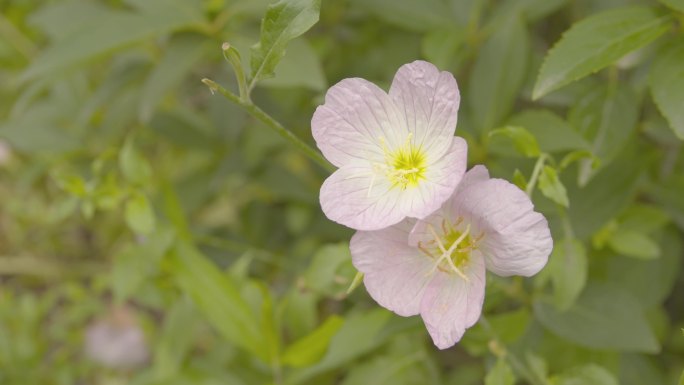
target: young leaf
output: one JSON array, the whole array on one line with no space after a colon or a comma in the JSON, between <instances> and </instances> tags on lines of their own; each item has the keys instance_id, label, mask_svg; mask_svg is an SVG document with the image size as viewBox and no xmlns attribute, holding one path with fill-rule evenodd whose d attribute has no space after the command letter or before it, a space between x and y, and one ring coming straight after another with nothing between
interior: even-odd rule
<instances>
[{"instance_id":1,"label":"young leaf","mask_svg":"<svg viewBox=\"0 0 684 385\"><path fill-rule=\"evenodd\" d=\"M552 166L545 165L539 177L539 188L544 196L565 207L569 207L569 202L567 192L564 186L558 177L556 170Z\"/></svg>"},{"instance_id":2,"label":"young leaf","mask_svg":"<svg viewBox=\"0 0 684 385\"><path fill-rule=\"evenodd\" d=\"M551 304L543 300L534 303L534 312L536 317L549 331L578 345L595 349L611 349L627 352L639 352L654 353L660 350L659 344L638 302L627 292L617 287L603 284L591 284L586 287L572 308L564 312L559 311Z\"/></svg>"},{"instance_id":3,"label":"young leaf","mask_svg":"<svg viewBox=\"0 0 684 385\"><path fill-rule=\"evenodd\" d=\"M644 7L625 7L606 11L590 16L572 26L554 46L548 53L542 66L533 91L533 99L537 99L550 92L597 71L613 63L628 53L646 45L667 31L671 25L671 17L659 14L654 8Z\"/></svg>"},{"instance_id":4,"label":"young leaf","mask_svg":"<svg viewBox=\"0 0 684 385\"><path fill-rule=\"evenodd\" d=\"M512 370L506 362L504 358L499 358L496 363L487 374L485 378L485 385L513 385L515 382L515 377Z\"/></svg>"},{"instance_id":5,"label":"young leaf","mask_svg":"<svg viewBox=\"0 0 684 385\"><path fill-rule=\"evenodd\" d=\"M125 220L130 229L139 234L149 234L154 230L156 222L155 214L146 196L142 193L136 193L127 200L125 207Z\"/></svg>"},{"instance_id":6,"label":"young leaf","mask_svg":"<svg viewBox=\"0 0 684 385\"><path fill-rule=\"evenodd\" d=\"M540 153L539 147L535 138L532 134L523 127L515 126L506 126L506 127L494 130L495 131L490 132L489 136L504 135L512 140L517 151L527 157L538 157Z\"/></svg>"},{"instance_id":7,"label":"young leaf","mask_svg":"<svg viewBox=\"0 0 684 385\"><path fill-rule=\"evenodd\" d=\"M619 229L615 232L614 232L608 241L609 246L616 252L622 255L639 259L653 259L658 258L661 254L660 246L646 234L637 231L624 229Z\"/></svg>"},{"instance_id":8,"label":"young leaf","mask_svg":"<svg viewBox=\"0 0 684 385\"><path fill-rule=\"evenodd\" d=\"M582 243L573 239L565 239L555 245L549 260L549 268L551 272L551 278L554 288L554 303L559 310L566 310L572 306L586 284L587 278L588 262L585 249Z\"/></svg>"},{"instance_id":9,"label":"young leaf","mask_svg":"<svg viewBox=\"0 0 684 385\"><path fill-rule=\"evenodd\" d=\"M268 7L266 14L262 20L260 41L251 48L251 78L249 87L250 91L258 81L273 76L275 67L284 55L286 47L289 41L301 35L311 28L319 20L320 6L320 0L281 0Z\"/></svg>"},{"instance_id":10,"label":"young leaf","mask_svg":"<svg viewBox=\"0 0 684 385\"><path fill-rule=\"evenodd\" d=\"M343 325L344 321L341 317L332 314L325 322L312 332L304 337L295 342L286 349L282 359L283 363L288 365L298 367L311 365L320 359L327 349L331 339Z\"/></svg>"},{"instance_id":11,"label":"young leaf","mask_svg":"<svg viewBox=\"0 0 684 385\"><path fill-rule=\"evenodd\" d=\"M527 70L529 50L529 38L527 30L519 15L515 13L507 18L495 31L481 49L469 80L470 91L468 95L473 114L473 118L478 128L485 132L499 124L510 112L524 80Z\"/></svg>"},{"instance_id":12,"label":"young leaf","mask_svg":"<svg viewBox=\"0 0 684 385\"><path fill-rule=\"evenodd\" d=\"M152 173L150 165L147 161L137 150L134 146L133 140L129 138L119 152L119 167L124 177L129 183L142 185L149 181L149 179Z\"/></svg>"},{"instance_id":13,"label":"young leaf","mask_svg":"<svg viewBox=\"0 0 684 385\"><path fill-rule=\"evenodd\" d=\"M679 139L684 140L684 64L684 45L682 40L678 40L678 44L674 44L668 47L657 59L651 71L650 80L650 89L654 100L659 109L668 122L670 126Z\"/></svg>"}]
</instances>

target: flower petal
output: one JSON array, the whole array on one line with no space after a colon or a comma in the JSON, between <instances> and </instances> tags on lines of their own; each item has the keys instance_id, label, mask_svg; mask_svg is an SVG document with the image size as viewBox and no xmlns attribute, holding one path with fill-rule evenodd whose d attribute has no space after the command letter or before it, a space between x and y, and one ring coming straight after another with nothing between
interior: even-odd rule
<instances>
[{"instance_id":1,"label":"flower petal","mask_svg":"<svg viewBox=\"0 0 684 385\"><path fill-rule=\"evenodd\" d=\"M400 202L401 207L406 216L417 218L424 218L439 209L442 205L453 193L457 185L462 181L467 165L467 144L461 137L451 137L449 150L442 157L433 161L426 167L424 180L420 181L419 185L413 189L406 189L403 193Z\"/></svg>"},{"instance_id":2,"label":"flower petal","mask_svg":"<svg viewBox=\"0 0 684 385\"><path fill-rule=\"evenodd\" d=\"M460 95L456 81L450 72L440 72L433 64L423 61L415 61L399 68L392 83L389 94L399 109L403 110L409 131L413 132L415 144L430 152L441 154L448 150L449 137L453 136L457 121L457 117L460 101Z\"/></svg>"},{"instance_id":3,"label":"flower petal","mask_svg":"<svg viewBox=\"0 0 684 385\"><path fill-rule=\"evenodd\" d=\"M409 219L403 221L396 225L379 231L359 231L352 237L350 245L353 265L364 274L364 283L367 291L378 304L402 316L418 315L423 291L430 279L429 273L432 267L431 260L414 248L408 246L406 242L408 232L413 226L415 220Z\"/></svg>"},{"instance_id":4,"label":"flower petal","mask_svg":"<svg viewBox=\"0 0 684 385\"><path fill-rule=\"evenodd\" d=\"M391 186L387 178L373 170L370 165L354 163L339 169L324 181L320 193L320 202L322 210L329 219L354 229L367 231L378 230L396 224L406 217L399 204L400 190Z\"/></svg>"},{"instance_id":5,"label":"flower petal","mask_svg":"<svg viewBox=\"0 0 684 385\"><path fill-rule=\"evenodd\" d=\"M445 349L450 347L460 340L466 329L470 327L478 320L481 313L484 296L486 273L483 258L475 252L471 257L469 265L465 269L464 273L468 276L469 280L467 281L455 275L442 272L436 273L425 290L421 304L420 312L427 329L431 336L434 344L440 349Z\"/></svg>"},{"instance_id":6,"label":"flower petal","mask_svg":"<svg viewBox=\"0 0 684 385\"><path fill-rule=\"evenodd\" d=\"M343 79L327 91L324 104L317 108L312 119L312 134L319 148L327 159L336 166L340 167L355 160L372 160L382 163L384 158L381 140L390 148L395 148L405 142L408 135L405 119L388 94L374 84L363 79L357 78Z\"/></svg>"},{"instance_id":7,"label":"flower petal","mask_svg":"<svg viewBox=\"0 0 684 385\"><path fill-rule=\"evenodd\" d=\"M534 275L543 268L553 247L553 243L547 221L544 216L536 212L530 199L522 190L507 181L499 179L492 179L473 184L459 192L451 201L453 211L469 220L475 234L483 231L485 235L479 248L485 257L487 269L501 276L519 275L526 276Z\"/></svg>"}]
</instances>

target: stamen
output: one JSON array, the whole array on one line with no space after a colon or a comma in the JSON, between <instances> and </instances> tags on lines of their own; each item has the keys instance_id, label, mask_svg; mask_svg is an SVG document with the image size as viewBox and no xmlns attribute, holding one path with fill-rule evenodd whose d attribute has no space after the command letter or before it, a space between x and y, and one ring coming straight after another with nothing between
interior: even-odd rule
<instances>
[{"instance_id":1,"label":"stamen","mask_svg":"<svg viewBox=\"0 0 684 385\"><path fill-rule=\"evenodd\" d=\"M460 235L451 245L448 250L444 250L444 248L440 241L438 241L442 255L434 262L432 267L426 275L431 275L438 267L441 262L446 258L452 270L465 280L469 281L468 277L454 264L452 258L451 260L451 255L460 243L469 235L470 229L470 224L466 228L465 232ZM432 232L434 236L438 239L434 230L431 225L428 225L428 229Z\"/></svg>"},{"instance_id":2,"label":"stamen","mask_svg":"<svg viewBox=\"0 0 684 385\"><path fill-rule=\"evenodd\" d=\"M428 230L434 238L434 240L437 243L438 247L442 253L446 253L446 250L442 243L440 238L436 233L432 225L428 223L427 228Z\"/></svg>"},{"instance_id":3,"label":"stamen","mask_svg":"<svg viewBox=\"0 0 684 385\"><path fill-rule=\"evenodd\" d=\"M421 241L419 241L418 244L418 249L428 256L433 259L436 258L430 251L426 249L423 245Z\"/></svg>"}]
</instances>

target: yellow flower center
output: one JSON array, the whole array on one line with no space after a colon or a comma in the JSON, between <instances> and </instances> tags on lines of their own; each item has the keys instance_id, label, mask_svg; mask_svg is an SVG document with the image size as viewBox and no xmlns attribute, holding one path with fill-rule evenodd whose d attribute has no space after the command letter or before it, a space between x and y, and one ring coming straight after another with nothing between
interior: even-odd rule
<instances>
[{"instance_id":1,"label":"yellow flower center","mask_svg":"<svg viewBox=\"0 0 684 385\"><path fill-rule=\"evenodd\" d=\"M384 138L379 138L383 149L385 160L385 164L376 167L384 171L392 186L404 190L410 187L416 187L420 181L425 178L426 160L425 154L420 147L416 147L412 141L412 133L410 133L402 146L391 151L386 145Z\"/></svg>"},{"instance_id":2,"label":"yellow flower center","mask_svg":"<svg viewBox=\"0 0 684 385\"><path fill-rule=\"evenodd\" d=\"M468 265L472 251L478 248L478 245L484 236L484 232L476 237L472 237L471 228L469 224L462 228L463 217L459 217L456 223L452 224L446 219L442 220L441 232L436 231L432 225L428 225L428 231L434 238L424 243L419 241L418 246L422 253L433 260L433 267L428 274L432 274L437 269L449 274L456 274L468 281L467 276L463 273L464 268Z\"/></svg>"}]
</instances>

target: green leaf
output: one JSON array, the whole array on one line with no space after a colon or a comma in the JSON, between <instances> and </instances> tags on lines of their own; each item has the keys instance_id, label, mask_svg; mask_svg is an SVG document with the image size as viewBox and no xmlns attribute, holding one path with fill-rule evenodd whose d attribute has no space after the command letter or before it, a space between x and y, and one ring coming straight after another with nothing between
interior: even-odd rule
<instances>
[{"instance_id":1,"label":"green leaf","mask_svg":"<svg viewBox=\"0 0 684 385\"><path fill-rule=\"evenodd\" d=\"M621 215L619 220L621 229L637 231L648 234L658 230L662 228L670 222L670 215L658 206L646 204L634 204L625 210L625 212Z\"/></svg>"},{"instance_id":2,"label":"green leaf","mask_svg":"<svg viewBox=\"0 0 684 385\"><path fill-rule=\"evenodd\" d=\"M133 141L130 137L119 152L119 167L124 177L129 183L141 185L147 184L152 174L151 168L148 162L137 150L134 146Z\"/></svg>"},{"instance_id":3,"label":"green leaf","mask_svg":"<svg viewBox=\"0 0 684 385\"><path fill-rule=\"evenodd\" d=\"M569 121L591 145L589 149L596 157L600 158L603 166L607 165L624 146L635 130L638 118L639 104L634 91L627 85L620 83L613 87L601 85L591 89L579 98L577 103L571 108L568 114ZM595 161L588 159L580 162L580 172L578 178L580 185L586 184L595 174Z\"/></svg>"},{"instance_id":4,"label":"green leaf","mask_svg":"<svg viewBox=\"0 0 684 385\"><path fill-rule=\"evenodd\" d=\"M597 71L613 63L628 53L646 45L667 31L671 26L671 17L660 15L654 8L644 7L627 7L605 11L588 17L573 25L554 46L547 54L536 82L533 93L533 99L537 99L550 92Z\"/></svg>"},{"instance_id":5,"label":"green leaf","mask_svg":"<svg viewBox=\"0 0 684 385\"><path fill-rule=\"evenodd\" d=\"M190 354L192 348L195 341L198 322L196 309L187 297L182 297L170 307L165 317L154 353L154 359L153 370L157 381L168 381L176 377L181 370L183 359Z\"/></svg>"},{"instance_id":6,"label":"green leaf","mask_svg":"<svg viewBox=\"0 0 684 385\"><path fill-rule=\"evenodd\" d=\"M319 20L320 6L320 0L281 0L268 7L266 14L262 20L260 41L252 47L251 55L251 77L249 87L250 91L257 82L273 76L277 65L284 55L288 42L301 35L311 28Z\"/></svg>"},{"instance_id":7,"label":"green leaf","mask_svg":"<svg viewBox=\"0 0 684 385\"><path fill-rule=\"evenodd\" d=\"M351 6L361 8L382 20L400 27L417 32L423 32L433 30L440 27L450 26L451 21L451 11L443 0L423 0L419 2L411 0L350 0Z\"/></svg>"},{"instance_id":8,"label":"green leaf","mask_svg":"<svg viewBox=\"0 0 684 385\"><path fill-rule=\"evenodd\" d=\"M154 212L145 194L137 192L132 195L126 202L125 207L125 220L130 229L135 232L141 234L148 234L152 232L156 225L156 220Z\"/></svg>"},{"instance_id":9,"label":"green leaf","mask_svg":"<svg viewBox=\"0 0 684 385\"><path fill-rule=\"evenodd\" d=\"M504 358L499 358L494 366L490 369L485 378L485 385L514 385L515 381L515 377L511 368L506 362Z\"/></svg>"},{"instance_id":10,"label":"green leaf","mask_svg":"<svg viewBox=\"0 0 684 385\"><path fill-rule=\"evenodd\" d=\"M523 127L515 126L507 126L502 128L491 131L489 135L491 137L501 135L508 137L512 140L517 151L527 157L538 157L540 154L540 149L534 136Z\"/></svg>"},{"instance_id":11,"label":"green leaf","mask_svg":"<svg viewBox=\"0 0 684 385\"><path fill-rule=\"evenodd\" d=\"M275 69L275 77L269 79L265 79L260 84L266 87L302 87L317 91L322 91L326 89L327 83L325 76L319 57L308 42L304 39L298 39L291 42L288 47L288 55L285 55L282 60Z\"/></svg>"},{"instance_id":12,"label":"green leaf","mask_svg":"<svg viewBox=\"0 0 684 385\"><path fill-rule=\"evenodd\" d=\"M564 186L558 177L556 170L552 166L545 165L539 177L539 188L543 195L557 203L565 207L569 207L569 202L567 192Z\"/></svg>"},{"instance_id":13,"label":"green leaf","mask_svg":"<svg viewBox=\"0 0 684 385\"><path fill-rule=\"evenodd\" d=\"M531 315L529 310L525 308L520 309L508 312L492 315L487 317L492 329L496 331L499 341L505 344L509 344L513 343L521 337L526 331L531 319ZM462 341L460 343L472 356L481 356L487 353L489 349L488 345L491 340L491 332L486 329L478 322L464 334Z\"/></svg>"},{"instance_id":14,"label":"green leaf","mask_svg":"<svg viewBox=\"0 0 684 385\"><path fill-rule=\"evenodd\" d=\"M106 12L96 12L93 19L47 48L40 56L36 58L25 72L21 75L20 80L25 81L78 64L123 47L129 44L140 41L178 29L192 25L200 24L203 20L203 16L199 10L188 5L188 2L181 0L165 1L162 7L149 7L145 10L140 12L130 12L110 10ZM70 23L74 19L72 13L66 23Z\"/></svg>"},{"instance_id":15,"label":"green leaf","mask_svg":"<svg viewBox=\"0 0 684 385\"><path fill-rule=\"evenodd\" d=\"M552 379L552 383L555 385L618 385L618 382L614 375L603 367L595 364L589 364L584 366L573 368Z\"/></svg>"},{"instance_id":16,"label":"green leaf","mask_svg":"<svg viewBox=\"0 0 684 385\"><path fill-rule=\"evenodd\" d=\"M612 349L625 352L634 352L657 353L661 348L639 304L629 293L618 287L595 283L587 286L574 305L567 311L558 311L555 306L544 300L537 301L534 305L535 317L551 332L578 345L595 349Z\"/></svg>"},{"instance_id":17,"label":"green leaf","mask_svg":"<svg viewBox=\"0 0 684 385\"><path fill-rule=\"evenodd\" d=\"M177 281L183 291L188 294L210 324L228 341L244 349L265 361L268 361L268 351L265 351L264 337L256 317L230 277L222 272L193 246L184 242L180 242L175 248L170 263L170 273Z\"/></svg>"},{"instance_id":18,"label":"green leaf","mask_svg":"<svg viewBox=\"0 0 684 385\"><path fill-rule=\"evenodd\" d=\"M647 235L641 232L619 228L619 229L612 234L608 241L609 246L616 252L622 255L634 258L647 260L657 258L661 255L661 251L659 245Z\"/></svg>"},{"instance_id":19,"label":"green leaf","mask_svg":"<svg viewBox=\"0 0 684 385\"><path fill-rule=\"evenodd\" d=\"M585 248L581 242L573 239L564 239L555 245L549 260L549 266L552 281L554 288L554 303L559 310L563 311L568 309L573 305L585 286L587 280L588 262Z\"/></svg>"},{"instance_id":20,"label":"green leaf","mask_svg":"<svg viewBox=\"0 0 684 385\"><path fill-rule=\"evenodd\" d=\"M207 40L205 36L187 34L183 34L172 38L165 50L164 55L154 67L142 88L139 110L139 116L141 121L147 122L152 116L155 110L165 95L171 90L178 87L181 82L184 78L203 55L206 50L207 45L205 44Z\"/></svg>"},{"instance_id":21,"label":"green leaf","mask_svg":"<svg viewBox=\"0 0 684 385\"><path fill-rule=\"evenodd\" d=\"M486 132L500 123L510 112L525 78L527 71L529 48L529 37L526 28L518 14L512 14L495 31L489 39L482 47L475 63L469 82L470 91L468 95L473 114L473 119L479 129Z\"/></svg>"},{"instance_id":22,"label":"green leaf","mask_svg":"<svg viewBox=\"0 0 684 385\"><path fill-rule=\"evenodd\" d=\"M684 12L684 0L659 0L660 2L669 7L680 12Z\"/></svg>"},{"instance_id":23,"label":"green leaf","mask_svg":"<svg viewBox=\"0 0 684 385\"><path fill-rule=\"evenodd\" d=\"M426 374L417 367L420 362L425 357L423 352L419 350L418 352L407 354L396 354L389 356L380 356L376 358L372 358L352 367L340 385L412 385L418 383L426 383Z\"/></svg>"},{"instance_id":24,"label":"green leaf","mask_svg":"<svg viewBox=\"0 0 684 385\"><path fill-rule=\"evenodd\" d=\"M152 234L142 243L129 245L115 255L111 277L111 285L114 298L117 303L123 303L136 293L143 283L155 274L158 270L158 266L160 261L164 255L169 249L174 239L174 232L165 228L161 228Z\"/></svg>"},{"instance_id":25,"label":"green leaf","mask_svg":"<svg viewBox=\"0 0 684 385\"><path fill-rule=\"evenodd\" d=\"M343 325L344 321L341 317L333 315L325 319L327 320L311 333L296 341L292 345L288 346L283 354L282 361L285 364L296 367L308 366L318 361L325 353L329 345L331 339Z\"/></svg>"},{"instance_id":26,"label":"green leaf","mask_svg":"<svg viewBox=\"0 0 684 385\"><path fill-rule=\"evenodd\" d=\"M527 181L525 177L519 169L514 170L513 179L513 183L522 190L525 191L527 188Z\"/></svg>"},{"instance_id":27,"label":"green leaf","mask_svg":"<svg viewBox=\"0 0 684 385\"><path fill-rule=\"evenodd\" d=\"M341 366L369 351L376 347L382 341L379 337L389 319L391 314L383 309L375 309L364 313L355 315L348 317L343 325L331 340L330 345L325 355L322 360L298 373L293 374L291 380L285 382L292 383L302 382L317 375Z\"/></svg>"},{"instance_id":28,"label":"green leaf","mask_svg":"<svg viewBox=\"0 0 684 385\"><path fill-rule=\"evenodd\" d=\"M332 294L335 288L335 277L338 271L343 265L351 260L351 256L348 243L327 244L320 248L313 257L312 261L304 276L304 282L307 287L318 293L325 294Z\"/></svg>"},{"instance_id":29,"label":"green leaf","mask_svg":"<svg viewBox=\"0 0 684 385\"><path fill-rule=\"evenodd\" d=\"M671 44L666 50L658 55L656 60L650 73L650 89L654 100L660 111L667 120L671 128L680 140L684 140L684 65L684 41L680 38L675 44Z\"/></svg>"},{"instance_id":30,"label":"green leaf","mask_svg":"<svg viewBox=\"0 0 684 385\"><path fill-rule=\"evenodd\" d=\"M518 126L526 128L529 133L533 135L537 142L541 151L551 153L572 150L578 150L590 148L588 142L565 120L551 111L542 109L531 109L522 112L511 117L507 124L514 126Z\"/></svg>"}]
</instances>

